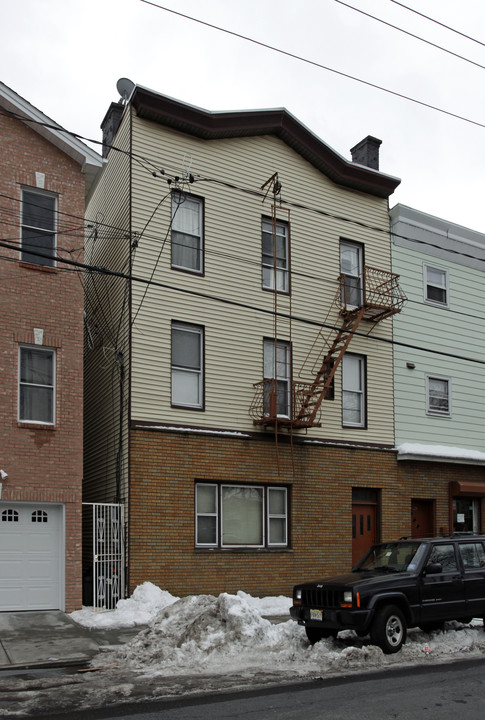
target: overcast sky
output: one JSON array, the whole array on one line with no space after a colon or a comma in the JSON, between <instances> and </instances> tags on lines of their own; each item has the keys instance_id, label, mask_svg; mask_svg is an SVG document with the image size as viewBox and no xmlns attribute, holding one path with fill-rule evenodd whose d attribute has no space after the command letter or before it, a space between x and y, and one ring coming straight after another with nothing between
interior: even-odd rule
<instances>
[{"instance_id":1,"label":"overcast sky","mask_svg":"<svg viewBox=\"0 0 485 720\"><path fill-rule=\"evenodd\" d=\"M3 0L0 4L2 35L0 53L1 81L66 128L88 138L101 139L100 124L111 101L119 100L115 82L121 77L210 111L285 107L305 125L348 160L350 148L368 134L382 139L380 170L403 181L390 200L391 207L398 202L485 233L483 172L485 168L485 45L467 39L408 10L392 0L347 0L349 4L469 59L470 63L386 26L334 0L157 0L153 2L230 30L476 122L454 118L181 17L139 0ZM485 44L485 1L479 0L402 0L403 4Z\"/></svg>"}]
</instances>

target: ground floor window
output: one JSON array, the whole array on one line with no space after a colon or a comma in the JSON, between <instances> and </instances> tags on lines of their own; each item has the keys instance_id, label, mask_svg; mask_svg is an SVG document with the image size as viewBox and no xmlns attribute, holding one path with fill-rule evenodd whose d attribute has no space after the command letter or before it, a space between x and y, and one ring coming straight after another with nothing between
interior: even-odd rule
<instances>
[{"instance_id":1,"label":"ground floor window","mask_svg":"<svg viewBox=\"0 0 485 720\"><path fill-rule=\"evenodd\" d=\"M195 483L195 542L197 547L250 548L288 547L288 491L286 487L256 485L235 485L219 483Z\"/></svg>"}]
</instances>

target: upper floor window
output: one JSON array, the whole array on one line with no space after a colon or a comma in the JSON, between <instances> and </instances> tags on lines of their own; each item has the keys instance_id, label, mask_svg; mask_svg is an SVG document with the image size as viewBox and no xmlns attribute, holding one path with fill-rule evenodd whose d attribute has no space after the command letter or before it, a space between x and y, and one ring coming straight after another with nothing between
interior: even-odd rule
<instances>
[{"instance_id":1,"label":"upper floor window","mask_svg":"<svg viewBox=\"0 0 485 720\"><path fill-rule=\"evenodd\" d=\"M56 209L57 201L54 195L37 191L22 189L22 220L21 243L21 261L51 267L55 265L56 233ZM38 251L50 257L43 257L34 253Z\"/></svg>"},{"instance_id":2,"label":"upper floor window","mask_svg":"<svg viewBox=\"0 0 485 720\"><path fill-rule=\"evenodd\" d=\"M363 246L357 243L341 240L340 245L340 274L344 276L342 286L342 306L360 307L363 302Z\"/></svg>"},{"instance_id":3,"label":"upper floor window","mask_svg":"<svg viewBox=\"0 0 485 720\"><path fill-rule=\"evenodd\" d=\"M443 306L448 306L448 274L446 270L426 265L424 265L424 295L426 301Z\"/></svg>"},{"instance_id":4,"label":"upper floor window","mask_svg":"<svg viewBox=\"0 0 485 720\"><path fill-rule=\"evenodd\" d=\"M366 403L365 380L365 356L350 354L345 354L342 363L342 420L343 426L364 428L366 424Z\"/></svg>"},{"instance_id":5,"label":"upper floor window","mask_svg":"<svg viewBox=\"0 0 485 720\"><path fill-rule=\"evenodd\" d=\"M263 275L262 284L263 289L274 290L284 293L289 293L289 257L288 224L281 221L272 222L272 220L263 218L262 223L262 271Z\"/></svg>"},{"instance_id":6,"label":"upper floor window","mask_svg":"<svg viewBox=\"0 0 485 720\"><path fill-rule=\"evenodd\" d=\"M171 243L172 253L171 258L172 268L179 269L199 274L203 273L203 200L184 193L174 192L172 196L172 238Z\"/></svg>"},{"instance_id":7,"label":"upper floor window","mask_svg":"<svg viewBox=\"0 0 485 720\"><path fill-rule=\"evenodd\" d=\"M31 422L47 424L54 424L55 420L55 350L26 346L19 348L19 422Z\"/></svg>"},{"instance_id":8,"label":"upper floor window","mask_svg":"<svg viewBox=\"0 0 485 720\"><path fill-rule=\"evenodd\" d=\"M451 383L449 379L440 377L426 376L426 387L427 413L435 415L449 416L451 403L450 398Z\"/></svg>"},{"instance_id":9,"label":"upper floor window","mask_svg":"<svg viewBox=\"0 0 485 720\"><path fill-rule=\"evenodd\" d=\"M172 358L171 362L172 382L172 404L174 405L200 409L203 408L204 395L203 380L203 349L204 329L199 326L173 322L172 327Z\"/></svg>"},{"instance_id":10,"label":"upper floor window","mask_svg":"<svg viewBox=\"0 0 485 720\"><path fill-rule=\"evenodd\" d=\"M265 383L264 400L264 409L265 415L285 417L290 417L291 397L291 350L289 341L269 339L263 339L263 371L265 380L272 380L272 382Z\"/></svg>"}]
</instances>

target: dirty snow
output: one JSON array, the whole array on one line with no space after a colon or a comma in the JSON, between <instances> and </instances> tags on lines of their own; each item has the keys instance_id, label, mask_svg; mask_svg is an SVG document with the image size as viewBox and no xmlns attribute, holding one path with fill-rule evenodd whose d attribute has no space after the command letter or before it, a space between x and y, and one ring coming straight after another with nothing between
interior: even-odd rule
<instances>
[{"instance_id":1,"label":"dirty snow","mask_svg":"<svg viewBox=\"0 0 485 720\"><path fill-rule=\"evenodd\" d=\"M408 630L408 639L401 652L386 656L366 638L359 638L350 631L341 632L337 639L322 640L313 647L307 641L304 629L292 620L284 620L291 602L287 597L255 598L242 591L234 595L224 593L218 596L196 595L178 598L146 581L137 588L129 599L119 601L115 610L100 612L87 607L70 615L75 621L87 627L120 628L144 625L129 643L116 647L106 648L91 661L91 671L79 674L39 677L7 677L0 681L0 715L6 718L27 718L36 715L52 716L54 713L114 706L130 702L140 702L192 695L237 691L289 683L400 667L444 663L464 658L483 657L485 650L485 633L480 619L469 624L447 623L443 631L424 633L417 629Z\"/></svg>"},{"instance_id":2,"label":"dirty snow","mask_svg":"<svg viewBox=\"0 0 485 720\"><path fill-rule=\"evenodd\" d=\"M91 627L102 621L104 627L120 627L142 623L149 625L128 643L116 649L109 649L93 660L94 664L128 669L146 677L207 674L218 675L233 673L260 678L266 672L283 680L329 676L345 671L377 670L389 666L424 664L480 655L485 652L485 636L482 620L475 620L469 625L448 622L443 631L424 633L418 629L409 629L407 642L400 653L388 656L371 644L369 638L359 638L351 631L341 632L337 639L324 640L311 647L307 641L304 629L291 619L281 621L281 616L288 616L291 599L284 597L255 598L242 591L234 595L223 593L217 597L209 595L196 595L177 598L149 583L145 583L137 588L130 599L119 601L116 610L100 614L86 608L70 615L78 622Z\"/></svg>"}]
</instances>

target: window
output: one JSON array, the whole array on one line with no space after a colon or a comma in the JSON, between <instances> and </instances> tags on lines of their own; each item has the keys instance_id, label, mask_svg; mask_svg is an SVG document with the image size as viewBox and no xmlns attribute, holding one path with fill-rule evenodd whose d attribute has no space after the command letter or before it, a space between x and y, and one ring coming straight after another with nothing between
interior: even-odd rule
<instances>
[{"instance_id":1,"label":"window","mask_svg":"<svg viewBox=\"0 0 485 720\"><path fill-rule=\"evenodd\" d=\"M193 325L174 323L172 325L172 404L182 406L201 409L203 405L203 346L204 332L202 327Z\"/></svg>"},{"instance_id":2,"label":"window","mask_svg":"<svg viewBox=\"0 0 485 720\"><path fill-rule=\"evenodd\" d=\"M424 292L426 301L443 306L448 306L448 282L447 271L439 268L424 265Z\"/></svg>"},{"instance_id":3,"label":"window","mask_svg":"<svg viewBox=\"0 0 485 720\"><path fill-rule=\"evenodd\" d=\"M21 261L46 266L55 266L54 256L56 244L56 196L24 189L22 193L22 241ZM52 257L43 257L33 254L36 250Z\"/></svg>"},{"instance_id":4,"label":"window","mask_svg":"<svg viewBox=\"0 0 485 720\"><path fill-rule=\"evenodd\" d=\"M33 347L20 347L19 352L19 421L53 424L55 420L55 388L54 384L55 374L55 351Z\"/></svg>"},{"instance_id":5,"label":"window","mask_svg":"<svg viewBox=\"0 0 485 720\"><path fill-rule=\"evenodd\" d=\"M442 566L443 572L457 572L457 565L454 546L451 544L444 544L442 545L437 545L433 546L428 562L428 564L435 563L440 563Z\"/></svg>"},{"instance_id":6,"label":"window","mask_svg":"<svg viewBox=\"0 0 485 720\"><path fill-rule=\"evenodd\" d=\"M426 376L427 412L429 414L435 415L450 416L450 391L451 381L445 378Z\"/></svg>"},{"instance_id":7,"label":"window","mask_svg":"<svg viewBox=\"0 0 485 720\"><path fill-rule=\"evenodd\" d=\"M223 547L227 548L250 547L257 548L288 547L288 522L287 489L283 487L267 487L259 485L235 485L208 483L197 483L195 488L196 524L196 545L200 547Z\"/></svg>"},{"instance_id":8,"label":"window","mask_svg":"<svg viewBox=\"0 0 485 720\"><path fill-rule=\"evenodd\" d=\"M365 373L365 357L357 355L347 354L343 356L342 371L342 408L343 426L354 427L365 427L366 423Z\"/></svg>"},{"instance_id":9,"label":"window","mask_svg":"<svg viewBox=\"0 0 485 720\"><path fill-rule=\"evenodd\" d=\"M184 193L174 192L172 196L172 268L179 269L201 274L203 273L203 200Z\"/></svg>"},{"instance_id":10,"label":"window","mask_svg":"<svg viewBox=\"0 0 485 720\"><path fill-rule=\"evenodd\" d=\"M15 510L8 508L10 509L3 510L2 513L2 522L19 522L19 513Z\"/></svg>"},{"instance_id":11,"label":"window","mask_svg":"<svg viewBox=\"0 0 485 720\"><path fill-rule=\"evenodd\" d=\"M346 241L340 241L340 272L343 277L342 280L342 306L361 307L363 300L363 247L359 244Z\"/></svg>"},{"instance_id":12,"label":"window","mask_svg":"<svg viewBox=\"0 0 485 720\"><path fill-rule=\"evenodd\" d=\"M476 569L485 567L485 552L482 543L468 543L459 545L459 550L465 570L468 569Z\"/></svg>"},{"instance_id":13,"label":"window","mask_svg":"<svg viewBox=\"0 0 485 720\"><path fill-rule=\"evenodd\" d=\"M268 220L263 218L262 223L262 269L263 273L262 288L274 291L276 286L276 292L289 293L289 259L288 226L285 222ZM276 268L276 284L275 281L275 266Z\"/></svg>"},{"instance_id":14,"label":"window","mask_svg":"<svg viewBox=\"0 0 485 720\"><path fill-rule=\"evenodd\" d=\"M291 399L291 353L289 341L276 340L276 349L274 339L264 339L263 344L263 365L264 379L274 381L265 383L264 402L264 415L290 417Z\"/></svg>"}]
</instances>

